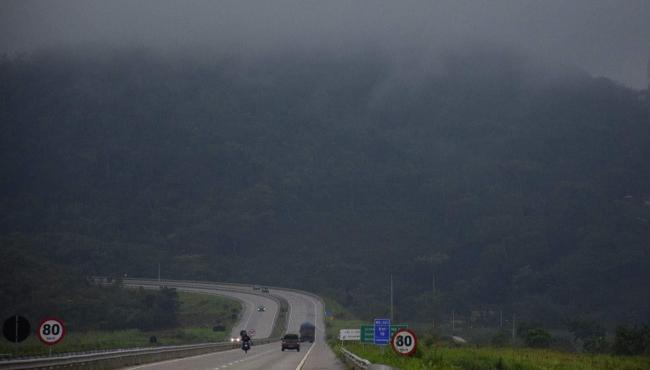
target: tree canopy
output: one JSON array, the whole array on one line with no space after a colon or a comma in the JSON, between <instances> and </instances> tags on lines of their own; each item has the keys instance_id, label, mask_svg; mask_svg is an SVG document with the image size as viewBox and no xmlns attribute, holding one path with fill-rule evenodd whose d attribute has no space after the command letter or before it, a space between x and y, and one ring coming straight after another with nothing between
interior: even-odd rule
<instances>
[{"instance_id":1,"label":"tree canopy","mask_svg":"<svg viewBox=\"0 0 650 370\"><path fill-rule=\"evenodd\" d=\"M405 72L380 55L260 57L256 59L223 57L207 62L135 50L111 52L103 55L45 52L0 61L0 163L3 174L0 180L2 258L12 266L2 272L1 295L27 298L31 293L47 297L39 271L57 271L52 286L87 275L155 276L160 262L164 277L278 284L329 294L367 318L387 311L387 275L394 273L399 317L423 319L451 310L506 309L553 323L562 322L567 315L584 314L610 322L647 322L650 317L647 283L650 279L650 106L636 91L581 74L547 75L530 60L502 53L442 56L438 72Z\"/></svg>"}]
</instances>

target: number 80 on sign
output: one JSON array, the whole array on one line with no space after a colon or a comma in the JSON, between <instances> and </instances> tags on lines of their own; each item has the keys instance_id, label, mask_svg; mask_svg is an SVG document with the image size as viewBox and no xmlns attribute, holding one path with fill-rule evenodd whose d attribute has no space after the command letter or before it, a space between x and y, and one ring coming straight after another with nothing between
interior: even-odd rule
<instances>
[{"instance_id":1,"label":"number 80 on sign","mask_svg":"<svg viewBox=\"0 0 650 370\"><path fill-rule=\"evenodd\" d=\"M54 345L61 341L65 335L65 329L63 321L55 318L47 318L42 321L38 328L38 333L39 338L44 344L49 345Z\"/></svg>"},{"instance_id":2,"label":"number 80 on sign","mask_svg":"<svg viewBox=\"0 0 650 370\"><path fill-rule=\"evenodd\" d=\"M409 356L415 353L417 346L417 338L414 332L408 329L401 329L395 333L391 339L391 346L396 352L400 354Z\"/></svg>"}]
</instances>

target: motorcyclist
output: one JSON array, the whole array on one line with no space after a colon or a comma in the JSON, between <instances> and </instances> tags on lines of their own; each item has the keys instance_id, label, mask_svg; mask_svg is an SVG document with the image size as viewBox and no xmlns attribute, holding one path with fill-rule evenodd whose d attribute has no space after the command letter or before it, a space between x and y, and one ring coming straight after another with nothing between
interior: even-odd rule
<instances>
[{"instance_id":1,"label":"motorcyclist","mask_svg":"<svg viewBox=\"0 0 650 370\"><path fill-rule=\"evenodd\" d=\"M240 333L241 338L242 348L246 353L251 346L251 339L247 332L244 330L243 329Z\"/></svg>"}]
</instances>

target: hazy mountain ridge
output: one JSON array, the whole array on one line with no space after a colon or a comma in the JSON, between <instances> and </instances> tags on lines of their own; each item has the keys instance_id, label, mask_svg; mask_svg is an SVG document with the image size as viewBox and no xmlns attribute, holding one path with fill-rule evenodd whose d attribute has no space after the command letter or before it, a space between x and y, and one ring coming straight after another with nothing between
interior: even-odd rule
<instances>
[{"instance_id":1,"label":"hazy mountain ridge","mask_svg":"<svg viewBox=\"0 0 650 370\"><path fill-rule=\"evenodd\" d=\"M386 311L386 284L389 271L396 275L399 317L425 319L448 312L497 307L556 323L569 314L592 314L610 321L648 321L650 308L645 285L649 270L650 170L650 104L639 100L637 92L572 71L538 65L524 57L505 53L454 54L435 60L420 73L369 52L343 58L309 57L254 59L222 58L213 63L171 60L139 50L94 58L45 55L3 60L0 67L2 178L2 232L6 239L21 241L5 248L12 254L26 247L53 262L72 265L80 274L153 275L160 260L165 277L246 281L295 286L331 294L368 317ZM431 267L437 271L438 289L435 309L431 305Z\"/></svg>"}]
</instances>

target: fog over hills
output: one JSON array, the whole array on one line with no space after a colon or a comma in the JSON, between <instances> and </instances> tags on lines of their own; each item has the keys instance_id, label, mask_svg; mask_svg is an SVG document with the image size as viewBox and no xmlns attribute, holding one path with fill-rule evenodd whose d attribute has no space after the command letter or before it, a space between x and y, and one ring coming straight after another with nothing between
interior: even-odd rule
<instances>
[{"instance_id":1,"label":"fog over hills","mask_svg":"<svg viewBox=\"0 0 650 370\"><path fill-rule=\"evenodd\" d=\"M67 0L54 3L35 0L10 1L0 3L0 52L13 53L60 46L95 45L102 47L139 47L181 51L197 55L238 53L263 54L293 51L348 54L367 49L382 50L396 58L439 53L441 49L472 49L476 45L503 46L522 50L538 58L550 59L565 65L575 65L595 76L604 76L635 88L647 87L645 67L650 51L650 3L644 0L573 0L521 1L509 0L487 1L456 0L422 1L298 1L294 0L264 1L199 1L179 2L168 0L127 1Z\"/></svg>"},{"instance_id":2,"label":"fog over hills","mask_svg":"<svg viewBox=\"0 0 650 370\"><path fill-rule=\"evenodd\" d=\"M386 281L391 272L396 279L399 318L422 320L475 310L505 310L555 326L576 315L589 315L610 323L647 321L650 311L645 282L648 278L650 199L648 188L649 109L638 93L605 79L594 79L580 71L538 62L516 52L485 49L477 53L450 51L417 73L376 51L352 55L230 56L209 62L136 49L100 52L51 51L2 61L0 68L2 107L2 229L4 254L20 268L7 278L6 295L33 281L31 259L60 266L79 275L155 275L159 261L166 277L254 282L297 287L331 295L366 318L387 312ZM431 275L436 273L436 293L432 296Z\"/></svg>"},{"instance_id":3,"label":"fog over hills","mask_svg":"<svg viewBox=\"0 0 650 370\"><path fill-rule=\"evenodd\" d=\"M87 275L155 276L159 263L164 277L274 284L305 289L333 298L365 319L388 314L388 275L395 276L397 319L426 322L445 319L452 310L459 316L504 311L552 327L563 327L569 318L588 317L609 326L649 322L650 238L650 100L642 92L649 34L650 5L645 1L581 1L538 1L341 2L279 1L275 2L67 1L5 1L0 4L0 169L0 247L9 268L0 273L0 302L0 314L58 312L79 327L92 328L95 316L123 317L121 309L139 312L139 297L116 290L103 295L83 280ZM130 327L130 322L102 318L109 327ZM120 302L115 294L131 306L114 309L105 302ZM49 270L49 285L42 285L39 272Z\"/></svg>"}]
</instances>

